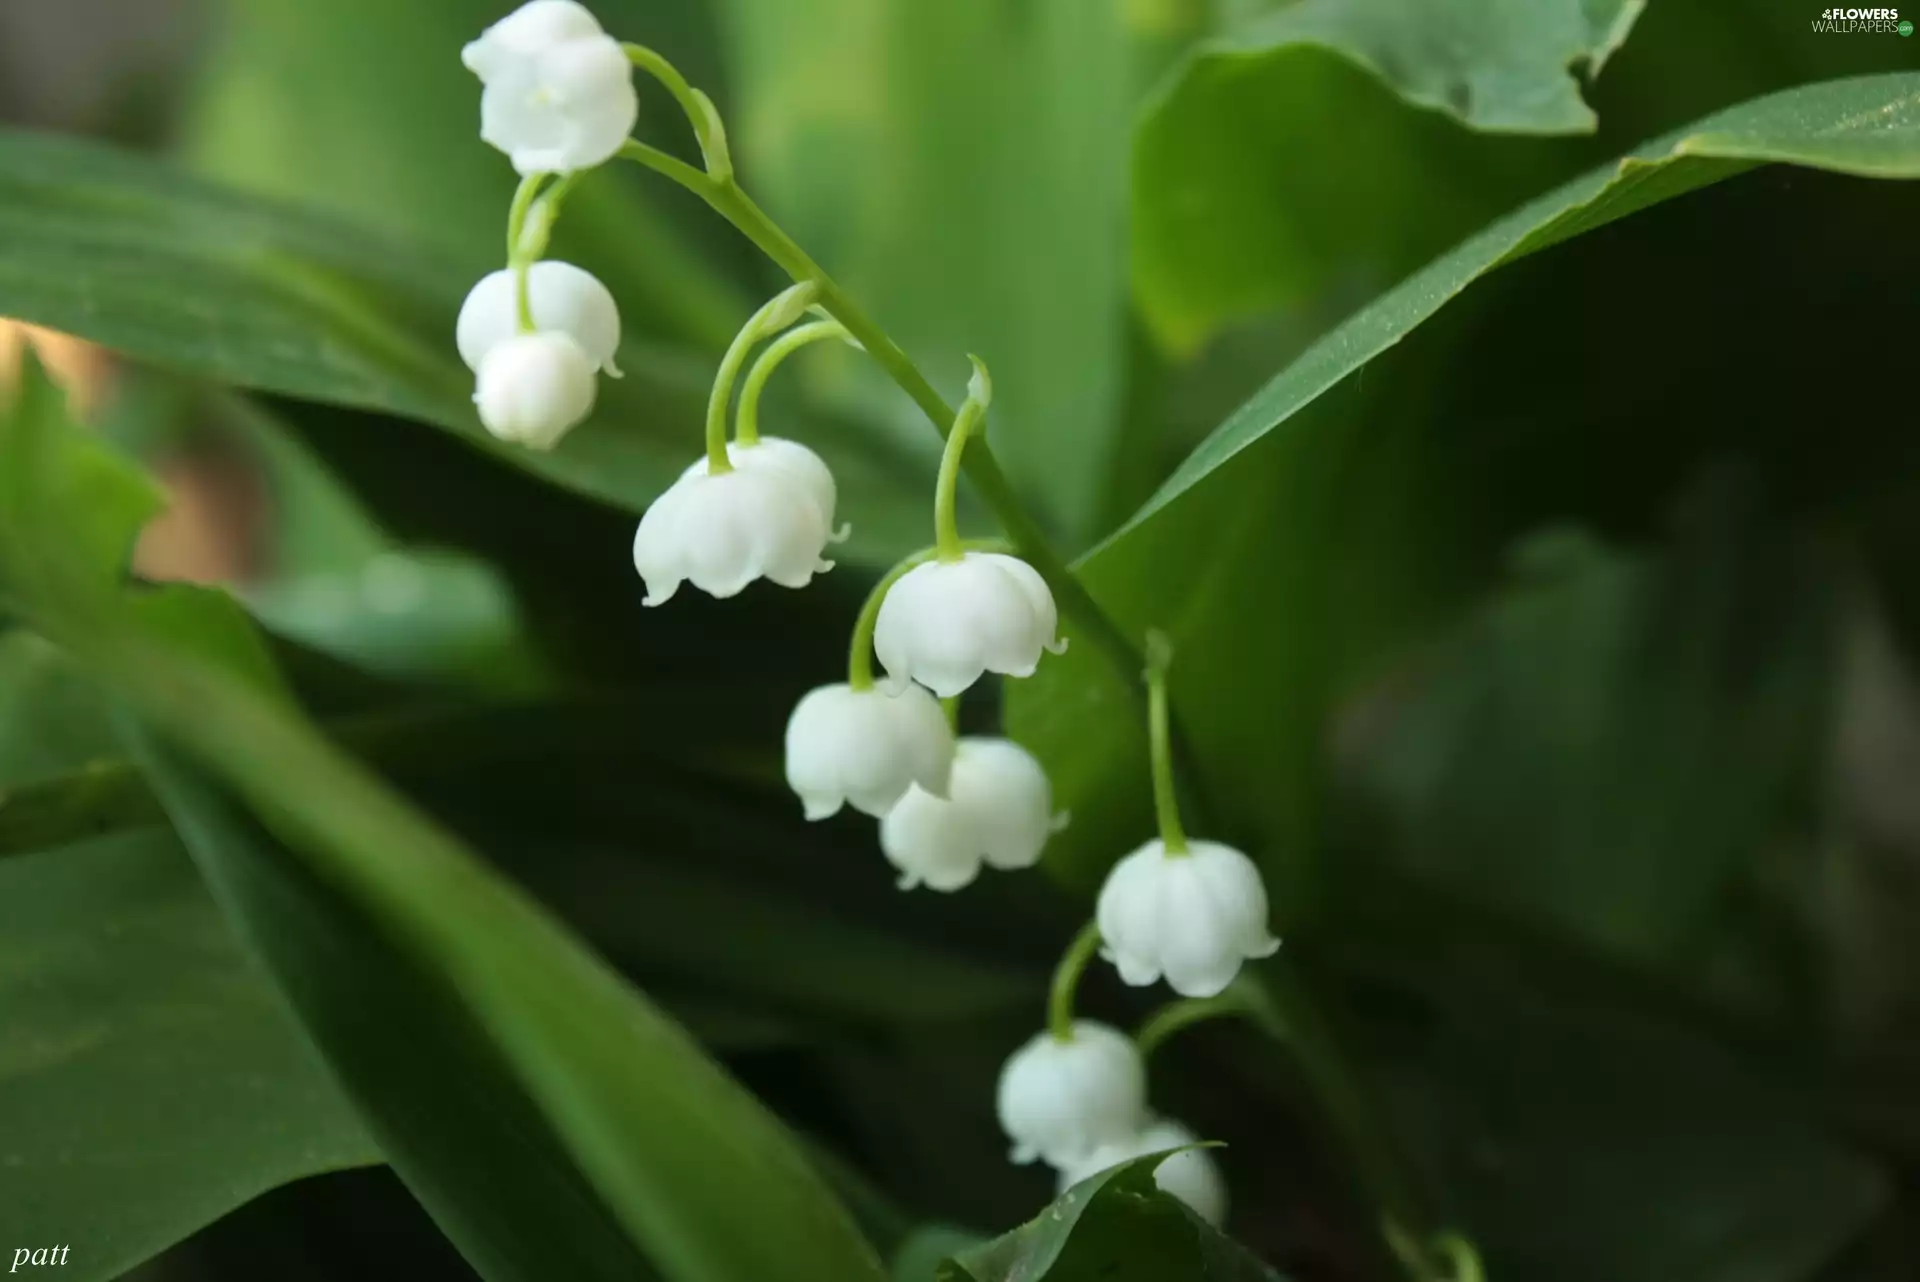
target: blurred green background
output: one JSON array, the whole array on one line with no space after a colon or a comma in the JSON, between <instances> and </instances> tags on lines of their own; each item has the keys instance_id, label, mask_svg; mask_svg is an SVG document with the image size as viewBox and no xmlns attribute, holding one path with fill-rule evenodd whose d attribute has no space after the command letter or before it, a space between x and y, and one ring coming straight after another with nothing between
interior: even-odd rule
<instances>
[{"instance_id":1,"label":"blurred green background","mask_svg":"<svg viewBox=\"0 0 1920 1282\"><path fill-rule=\"evenodd\" d=\"M1762 94L1846 76L1914 70L1920 41L1812 33L1819 6L1730 0L1505 4L1495 0L600 0L607 27L665 52L721 104L746 185L955 396L976 350L996 375L992 441L1023 496L1128 631L1170 630L1198 827L1261 860L1293 967L1317 996L1422 1204L1478 1241L1495 1282L1900 1282L1920 1272L1920 456L1909 386L1920 284L1915 81L1729 125L1725 169L1687 159L1516 223L1527 256L1392 288L1493 220L1654 137ZM634 514L693 455L710 367L746 313L783 282L696 201L635 171L598 173L569 204L555 253L592 267L621 299L632 375L567 449L535 460L476 442L447 322L465 284L496 266L512 173L476 136L477 92L457 49L505 9L491 0L0 1L0 122L109 141L274 203L117 206L77 176L70 200L34 185L67 163L12 135L0 149L0 232L31 248L0 269L0 306L132 354L42 342L99 427L167 481L176 506L141 546L142 573L232 584L317 718L606 953L802 1133L877 1241L892 1250L929 1224L1001 1232L1052 1196L1044 1174L1006 1165L990 1110L993 1072L1036 1022L1046 973L1106 866L1150 830L1138 711L1089 645L963 714L1033 746L1076 818L1039 873L990 879L958 896L897 895L866 822L806 826L778 783L778 729L797 694L833 677L871 572L925 539L937 437L854 353L812 353L771 403L767 428L813 442L837 469L855 541L818 588L643 612L626 553ZM0 1197L60 1196L34 1173L108 1097L79 1188L133 1204L192 1168L241 1207L138 1269L143 1282L472 1276L299 1057L151 802L124 765L49 842L0 808L0 1142ZM1383 1277L1368 1196L1297 1057L1249 1028L1193 1031L1155 1060L1155 1103L1226 1145L1235 1235L1300 1282ZM0 784L50 786L120 754L93 695L37 640L0 635ZM108 247L194 311L91 310L54 277L114 280ZM26 1049L82 1036L103 1009L98 1077L54 1079ZM1085 1003L1124 1023L1151 1003L1100 974ZM684 155L683 124L649 91L641 134ZM1862 103L1907 150L1845 152Z\"/></svg>"}]
</instances>

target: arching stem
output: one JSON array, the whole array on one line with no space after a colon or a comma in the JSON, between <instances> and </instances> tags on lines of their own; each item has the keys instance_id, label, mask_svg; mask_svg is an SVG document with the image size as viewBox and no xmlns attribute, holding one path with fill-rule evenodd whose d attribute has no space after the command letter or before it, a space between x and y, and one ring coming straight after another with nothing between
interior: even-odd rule
<instances>
[{"instance_id":1,"label":"arching stem","mask_svg":"<svg viewBox=\"0 0 1920 1282\"><path fill-rule=\"evenodd\" d=\"M799 350L813 343L837 338L852 341L845 327L836 321L825 320L797 327L782 335L767 347L751 368L742 387L736 415L735 438L740 444L753 444L759 440L758 409L762 393L771 376L786 359Z\"/></svg>"},{"instance_id":2,"label":"arching stem","mask_svg":"<svg viewBox=\"0 0 1920 1282\"><path fill-rule=\"evenodd\" d=\"M1208 998L1188 998L1171 1002L1159 1008L1140 1025L1135 1034L1134 1040L1143 1058L1149 1056L1172 1035L1199 1023L1221 1018L1244 1017L1271 1029L1272 1013L1262 993L1241 978L1219 995Z\"/></svg>"},{"instance_id":3,"label":"arching stem","mask_svg":"<svg viewBox=\"0 0 1920 1282\"><path fill-rule=\"evenodd\" d=\"M1101 942L1097 921L1089 921L1077 934L1058 964L1053 977L1049 998L1048 1015L1048 1028L1054 1040L1064 1042L1071 1041L1075 992L1082 974Z\"/></svg>"},{"instance_id":4,"label":"arching stem","mask_svg":"<svg viewBox=\"0 0 1920 1282\"><path fill-rule=\"evenodd\" d=\"M739 373L753 347L764 338L792 323L810 305L818 289L809 281L791 287L767 302L751 316L738 333L722 359L710 395L706 424L706 446L709 475L721 475L733 470L727 451L728 412Z\"/></svg>"},{"instance_id":5,"label":"arching stem","mask_svg":"<svg viewBox=\"0 0 1920 1282\"><path fill-rule=\"evenodd\" d=\"M935 492L935 545L939 559L944 562L959 561L965 552L957 530L956 493L960 466L968 438L985 416L992 399L992 383L985 364L977 357L971 357L975 372L968 385L968 396L957 415L945 441Z\"/></svg>"},{"instance_id":6,"label":"arching stem","mask_svg":"<svg viewBox=\"0 0 1920 1282\"><path fill-rule=\"evenodd\" d=\"M1163 633L1155 631L1148 633L1146 679L1148 686L1150 750L1156 818L1162 842L1168 855L1188 854L1188 843L1179 813L1172 754L1167 683L1172 654L1171 643Z\"/></svg>"},{"instance_id":7,"label":"arching stem","mask_svg":"<svg viewBox=\"0 0 1920 1282\"><path fill-rule=\"evenodd\" d=\"M527 217L541 188L552 175L538 172L524 177L518 186L510 208L507 231L507 263L514 273L517 322L521 333L532 333L536 328L530 305L529 268L537 254L528 254L523 243Z\"/></svg>"}]
</instances>

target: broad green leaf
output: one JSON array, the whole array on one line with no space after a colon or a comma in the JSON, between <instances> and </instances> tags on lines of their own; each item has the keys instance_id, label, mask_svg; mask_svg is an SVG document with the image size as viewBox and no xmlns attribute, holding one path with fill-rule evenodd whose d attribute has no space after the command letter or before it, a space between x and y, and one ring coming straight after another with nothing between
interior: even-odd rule
<instances>
[{"instance_id":1,"label":"broad green leaf","mask_svg":"<svg viewBox=\"0 0 1920 1282\"><path fill-rule=\"evenodd\" d=\"M1088 586L1126 629L1167 628L1177 644L1171 696L1190 745L1194 807L1211 834L1246 845L1265 863L1282 918L1312 910L1306 897L1325 803L1323 770L1336 702L1410 642L1450 618L1489 575L1509 541L1538 522L1609 495L1656 503L1688 460L1746 443L1785 458L1831 381L1793 355L1818 348L1828 316L1852 315L1884 292L1883 265L1808 264L1796 295L1821 300L1754 334L1736 287L1773 248L1762 223L1715 256L1694 226L1675 224L1700 286L1656 313L1677 319L1670 334L1635 314L1664 271L1660 259L1623 252L1601 267L1596 256L1628 230L1502 274L1506 289L1483 310L1445 305L1489 271L1770 158L1870 176L1920 175L1920 77L1896 76L1826 84L1761 100L1644 148L1495 224L1334 330L1231 416L1122 530L1080 564ZM1076 815L1049 855L1064 876L1087 881L1150 832L1143 736L1132 692L1096 656L1074 649L1008 690L1011 732L1046 760L1059 800ZM1749 191L1750 201L1783 200L1797 229L1834 211L1788 198L1796 190L1847 200L1851 227L1878 227L1875 185L1805 178L1795 187ZM1810 453L1783 476L1884 456L1869 405L1845 411L1861 450ZM1745 371L1762 348L1779 377L1765 386L1701 374L1709 349L1715 371ZM1567 298L1592 308L1611 282L1640 282L1609 295L1607 325L1589 332ZM1626 378L1611 354L1620 343L1640 343L1642 371ZM1681 219L1713 192L1647 217Z\"/></svg>"},{"instance_id":2,"label":"broad green leaf","mask_svg":"<svg viewBox=\"0 0 1920 1282\"><path fill-rule=\"evenodd\" d=\"M1338 53L1380 76L1408 101L1457 116L1466 124L1481 130L1549 133L1593 130L1597 119L1582 98L1574 66L1593 76L1626 38L1647 0L1463 0L1440 8L1411 0L1302 0L1256 18L1203 47L1200 58L1255 60L1269 58L1286 46L1313 45Z\"/></svg>"},{"instance_id":3,"label":"broad green leaf","mask_svg":"<svg viewBox=\"0 0 1920 1282\"><path fill-rule=\"evenodd\" d=\"M228 0L216 6L214 51L195 81L183 148L194 168L242 188L332 211L444 254L472 279L503 264L505 215L517 179L504 156L478 138L480 83L460 61L461 47L514 7L494 0L344 0L323 5L291 5L272 0ZM730 339L747 300L656 207L637 172L602 175L570 204L555 256L576 257L614 289L630 331L718 348ZM594 12L619 38L649 43L690 34L696 23L651 4L601 0ZM678 145L687 130L665 101L648 99L648 110L664 135Z\"/></svg>"},{"instance_id":4,"label":"broad green leaf","mask_svg":"<svg viewBox=\"0 0 1920 1282\"><path fill-rule=\"evenodd\" d=\"M272 986L240 949L172 835L152 831L0 861L0 1130L0 1237L12 1246L71 1245L62 1277L104 1282L268 1189L304 1176L382 1160Z\"/></svg>"},{"instance_id":5,"label":"broad green leaf","mask_svg":"<svg viewBox=\"0 0 1920 1282\"><path fill-rule=\"evenodd\" d=\"M1814 36L1804 11L1725 0L1645 6L1637 0L1584 5L1573 0L1472 0L1435 6L1411 0L1313 0L1296 4L1267 3L1201 47L1149 103L1136 138L1133 190L1133 282L1144 318L1165 347L1191 353L1224 326L1270 313L1313 337L1498 215L1630 145L1722 108L1791 86L1911 66L1911 46L1897 38ZM1579 75L1586 76L1601 130L1579 94Z\"/></svg>"},{"instance_id":6,"label":"broad green leaf","mask_svg":"<svg viewBox=\"0 0 1920 1282\"><path fill-rule=\"evenodd\" d=\"M597 414L550 454L499 443L481 428L470 402L472 379L452 348L453 320L471 280L443 262L360 228L211 185L148 160L71 140L0 131L0 313L79 335L162 367L236 386L417 419L447 430L493 457L594 498L638 512L696 455L710 370L704 361L628 342L620 354L625 380L603 380ZM789 413L783 423L769 406L768 427L808 439L835 468L847 519L855 525L852 559L884 562L923 539L925 488L900 455L856 426Z\"/></svg>"},{"instance_id":7,"label":"broad green leaf","mask_svg":"<svg viewBox=\"0 0 1920 1282\"><path fill-rule=\"evenodd\" d=\"M1159 1282L1164 1279L1204 1278L1221 1282L1280 1282L1282 1276L1193 1214L1187 1207L1155 1186L1154 1171L1165 1155L1156 1154L1118 1165L1074 1185L1031 1222L987 1244L966 1250L940 1268L940 1282Z\"/></svg>"},{"instance_id":8,"label":"broad green leaf","mask_svg":"<svg viewBox=\"0 0 1920 1282\"><path fill-rule=\"evenodd\" d=\"M141 748L169 810L226 912L267 963L393 1165L471 1261L489 1279L661 1277L677 1282L762 1276L845 1280L882 1276L876 1259L792 1138L680 1030L525 897L313 730L256 671L237 664L214 593L122 595L114 581L115 560L92 565L117 523L123 548L154 501L140 478L108 459L65 420L45 380L30 368L24 395L0 436L0 586L27 615L223 782L216 785L143 731ZM71 539L68 499L83 499L92 542ZM271 835L233 802L243 797L274 826ZM156 628L148 601L177 600ZM739 1206L752 1206L752 1232L743 1232Z\"/></svg>"},{"instance_id":9,"label":"broad green leaf","mask_svg":"<svg viewBox=\"0 0 1920 1282\"><path fill-rule=\"evenodd\" d=\"M1474 282L1498 267L1653 205L1763 163L1787 163L1870 177L1897 179L1920 176L1920 73L1857 78L1787 91L1727 110L1651 143L1530 203L1459 245L1345 322L1294 361L1214 431L1121 531L1118 539L1185 495L1208 475L1409 333Z\"/></svg>"},{"instance_id":10,"label":"broad green leaf","mask_svg":"<svg viewBox=\"0 0 1920 1282\"><path fill-rule=\"evenodd\" d=\"M270 1187L313 1173L381 1160L272 987L243 954L175 841L148 808L143 830L0 861L0 1124L0 1238L14 1245L58 1241L73 1247L62 1275L106 1280ZM0 633L0 817L9 821L18 790L72 769L99 780L118 748L98 695L58 653L30 633Z\"/></svg>"},{"instance_id":11,"label":"broad green leaf","mask_svg":"<svg viewBox=\"0 0 1920 1282\"><path fill-rule=\"evenodd\" d=\"M996 391L991 439L1021 489L1076 540L1089 535L1111 468L1122 398L1125 145L1131 122L1130 48L1118 5L1106 0L1067 0L1026 8L989 4L928 4L911 0L728 0L739 117L734 125L744 182L864 302L949 393L958 392L975 352L992 367ZM925 425L903 420L901 430L922 439ZM850 358L840 361L840 374L866 373Z\"/></svg>"}]
</instances>

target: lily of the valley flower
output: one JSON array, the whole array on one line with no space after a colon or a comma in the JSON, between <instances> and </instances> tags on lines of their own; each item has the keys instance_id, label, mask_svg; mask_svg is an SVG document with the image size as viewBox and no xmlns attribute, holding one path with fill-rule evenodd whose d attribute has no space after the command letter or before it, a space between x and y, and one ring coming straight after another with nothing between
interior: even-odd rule
<instances>
[{"instance_id":1,"label":"lily of the valley flower","mask_svg":"<svg viewBox=\"0 0 1920 1282\"><path fill-rule=\"evenodd\" d=\"M875 649L894 690L913 680L945 698L961 693L988 671L1019 678L1032 675L1043 651L1061 652L1065 643L1057 639L1057 611L1051 592L1040 574L1022 559L999 553L970 551L955 560L933 560L912 569L892 587L880 609L875 632Z\"/></svg>"},{"instance_id":2,"label":"lily of the valley flower","mask_svg":"<svg viewBox=\"0 0 1920 1282\"><path fill-rule=\"evenodd\" d=\"M1162 1160L1155 1170L1155 1182L1161 1190L1181 1200L1208 1223L1218 1227L1225 1218L1227 1195L1225 1181L1207 1149L1188 1148L1197 1142L1197 1137L1180 1123L1158 1118L1128 1137L1102 1145L1080 1161L1060 1168L1058 1185L1061 1192L1079 1182L1120 1163L1157 1152L1185 1149Z\"/></svg>"},{"instance_id":3,"label":"lily of the valley flower","mask_svg":"<svg viewBox=\"0 0 1920 1282\"><path fill-rule=\"evenodd\" d=\"M944 793L955 752L953 735L939 704L924 689L910 689L895 697L877 689L857 690L845 682L815 688L801 699L790 716L785 737L785 766L788 785L802 799L808 820L826 819L846 804L875 817L887 814L911 788Z\"/></svg>"},{"instance_id":4,"label":"lily of the valley flower","mask_svg":"<svg viewBox=\"0 0 1920 1282\"><path fill-rule=\"evenodd\" d=\"M838 487L828 466L813 450L795 441L768 436L750 442L732 441L727 444L727 456L732 466L737 470L761 471L784 478L796 485L810 498L819 510L831 542L842 542L850 533L847 527L833 528ZM683 471L682 480L709 474L709 462L704 456Z\"/></svg>"},{"instance_id":5,"label":"lily of the valley flower","mask_svg":"<svg viewBox=\"0 0 1920 1282\"><path fill-rule=\"evenodd\" d=\"M1012 1142L1011 1159L1020 1164L1042 1159L1059 1168L1085 1160L1103 1145L1125 1141L1140 1130L1144 1116L1145 1068L1134 1043L1120 1031L1095 1021L1075 1020L1066 1039L1046 1031L1031 1039L1008 1059L998 1080L997 1117Z\"/></svg>"},{"instance_id":6,"label":"lily of the valley flower","mask_svg":"<svg viewBox=\"0 0 1920 1282\"><path fill-rule=\"evenodd\" d=\"M1057 826L1048 779L1037 758L1016 743L1002 738L964 737L957 742L946 797L913 787L883 816L879 835L885 856L899 870L902 889L924 884L934 890L955 891L975 880L983 863L1005 870L1024 868L1036 863L1048 838ZM926 692L912 686L898 697L904 699Z\"/></svg>"},{"instance_id":7,"label":"lily of the valley flower","mask_svg":"<svg viewBox=\"0 0 1920 1282\"><path fill-rule=\"evenodd\" d=\"M535 331L564 333L578 343L595 368L616 376L615 357L622 333L618 305L604 284L586 270L559 260L542 260L528 266L527 283L529 310ZM456 326L457 345L464 362L476 372L492 349L520 333L515 270L507 268L489 274L473 287L462 306Z\"/></svg>"},{"instance_id":8,"label":"lily of the valley flower","mask_svg":"<svg viewBox=\"0 0 1920 1282\"><path fill-rule=\"evenodd\" d=\"M570 0L532 0L492 26L462 51L462 62L483 81L481 138L507 154L516 170L523 175L544 172L562 173L594 166L612 157L629 138L638 115L638 99L627 54L585 7Z\"/></svg>"},{"instance_id":9,"label":"lily of the valley flower","mask_svg":"<svg viewBox=\"0 0 1920 1282\"><path fill-rule=\"evenodd\" d=\"M821 555L833 532L812 493L788 474L769 468L735 468L715 475L702 470L687 473L649 506L637 529L633 551L635 565L647 588L644 605L664 604L685 581L717 598L731 597L762 576L790 589L804 587L815 574L833 568Z\"/></svg>"},{"instance_id":10,"label":"lily of the valley flower","mask_svg":"<svg viewBox=\"0 0 1920 1282\"><path fill-rule=\"evenodd\" d=\"M1109 873L1097 900L1096 917L1105 955L1128 985L1145 986L1164 977L1175 992L1191 998L1219 995L1237 975L1244 960L1270 956L1280 945L1268 928L1268 901L1259 870L1245 854L1224 844L1207 841L1183 842L1185 850L1172 850L1163 839L1152 839L1118 862Z\"/></svg>"},{"instance_id":11,"label":"lily of the valley flower","mask_svg":"<svg viewBox=\"0 0 1920 1282\"><path fill-rule=\"evenodd\" d=\"M592 360L576 341L562 332L519 334L493 346L479 364L474 399L481 421L494 436L539 450L551 449L569 429L584 419L592 409L597 393L597 377Z\"/></svg>"}]
</instances>

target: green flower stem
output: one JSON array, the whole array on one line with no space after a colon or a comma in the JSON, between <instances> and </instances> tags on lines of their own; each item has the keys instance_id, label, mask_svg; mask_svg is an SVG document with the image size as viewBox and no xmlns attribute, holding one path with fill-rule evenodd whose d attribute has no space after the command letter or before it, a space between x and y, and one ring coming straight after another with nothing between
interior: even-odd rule
<instances>
[{"instance_id":1,"label":"green flower stem","mask_svg":"<svg viewBox=\"0 0 1920 1282\"><path fill-rule=\"evenodd\" d=\"M716 181L689 164L645 144L630 140L619 155L659 173L691 191L729 221L796 281L811 280L819 285L818 305L842 324L944 436L956 415L900 347L733 181ZM970 482L992 510L1019 553L1045 578L1063 614L1073 622L1075 632L1085 637L1130 679L1143 662L1135 647L1074 576L1021 503L984 440L967 450L963 465Z\"/></svg>"},{"instance_id":2,"label":"green flower stem","mask_svg":"<svg viewBox=\"0 0 1920 1282\"><path fill-rule=\"evenodd\" d=\"M951 696L940 701L951 731L958 732L959 726L960 696Z\"/></svg>"},{"instance_id":3,"label":"green flower stem","mask_svg":"<svg viewBox=\"0 0 1920 1282\"><path fill-rule=\"evenodd\" d=\"M531 311L528 278L532 255L525 254L522 242L527 218L540 189L551 175L546 173L533 173L521 179L510 207L507 232L507 262L515 274L516 307L520 333L533 333L536 326Z\"/></svg>"},{"instance_id":4,"label":"green flower stem","mask_svg":"<svg viewBox=\"0 0 1920 1282\"><path fill-rule=\"evenodd\" d=\"M727 451L728 412L739 375L753 347L765 337L771 329L805 307L811 299L813 291L798 284L763 304L744 324L722 358L710 395L706 424L706 448L709 475L721 475L733 470Z\"/></svg>"},{"instance_id":5,"label":"green flower stem","mask_svg":"<svg viewBox=\"0 0 1920 1282\"><path fill-rule=\"evenodd\" d=\"M1164 634L1154 630L1148 634L1145 678L1148 686L1150 749L1155 811L1162 842L1169 855L1185 855L1188 851L1187 839L1180 818L1175 784L1167 688L1168 672L1172 656L1171 644Z\"/></svg>"},{"instance_id":6,"label":"green flower stem","mask_svg":"<svg viewBox=\"0 0 1920 1282\"><path fill-rule=\"evenodd\" d=\"M628 43L622 46L630 62L638 69L651 76L668 90L689 120L704 158L709 176L723 181L731 177L732 167L724 130L712 101L702 92L692 87L682 74L660 54L644 46Z\"/></svg>"},{"instance_id":7,"label":"green flower stem","mask_svg":"<svg viewBox=\"0 0 1920 1282\"><path fill-rule=\"evenodd\" d=\"M1077 934L1058 964L1053 977L1048 1006L1048 1027L1055 1041L1066 1042L1072 1040L1074 996L1080 978L1101 942L1097 921L1089 921Z\"/></svg>"},{"instance_id":8,"label":"green flower stem","mask_svg":"<svg viewBox=\"0 0 1920 1282\"><path fill-rule=\"evenodd\" d=\"M935 549L923 549L904 558L886 573L871 590L857 618L851 641L847 684L855 691L870 691L874 685L873 670L873 640L879 612L887 592L911 570L934 559Z\"/></svg>"},{"instance_id":9,"label":"green flower stem","mask_svg":"<svg viewBox=\"0 0 1920 1282\"><path fill-rule=\"evenodd\" d=\"M1134 1040L1143 1058L1148 1057L1172 1035L1196 1024L1217 1018L1248 1017L1264 1023L1267 1013L1263 996L1251 988L1248 980L1243 976L1217 996L1209 998L1189 998L1171 1002L1158 1009L1143 1022L1135 1033Z\"/></svg>"},{"instance_id":10,"label":"green flower stem","mask_svg":"<svg viewBox=\"0 0 1920 1282\"><path fill-rule=\"evenodd\" d=\"M969 393L946 437L935 489L935 545L941 562L954 562L963 558L964 551L958 531L955 507L959 469L968 439L986 414L992 395L991 379L983 362L977 357L970 357L976 372L969 385Z\"/></svg>"},{"instance_id":11,"label":"green flower stem","mask_svg":"<svg viewBox=\"0 0 1920 1282\"><path fill-rule=\"evenodd\" d=\"M812 343L833 339L850 339L850 335L839 322L829 320L815 322L792 329L773 342L756 361L742 387L736 416L735 439L743 445L756 443L759 439L758 410L762 392L774 372L793 353Z\"/></svg>"},{"instance_id":12,"label":"green flower stem","mask_svg":"<svg viewBox=\"0 0 1920 1282\"><path fill-rule=\"evenodd\" d=\"M937 549L927 548L908 555L888 571L875 585L867 597L857 618L850 645L848 685L855 691L867 691L873 688L873 639L880 608L889 590L911 570L937 558ZM962 549L976 551L1005 551L1008 545L1003 539L966 540Z\"/></svg>"}]
</instances>

